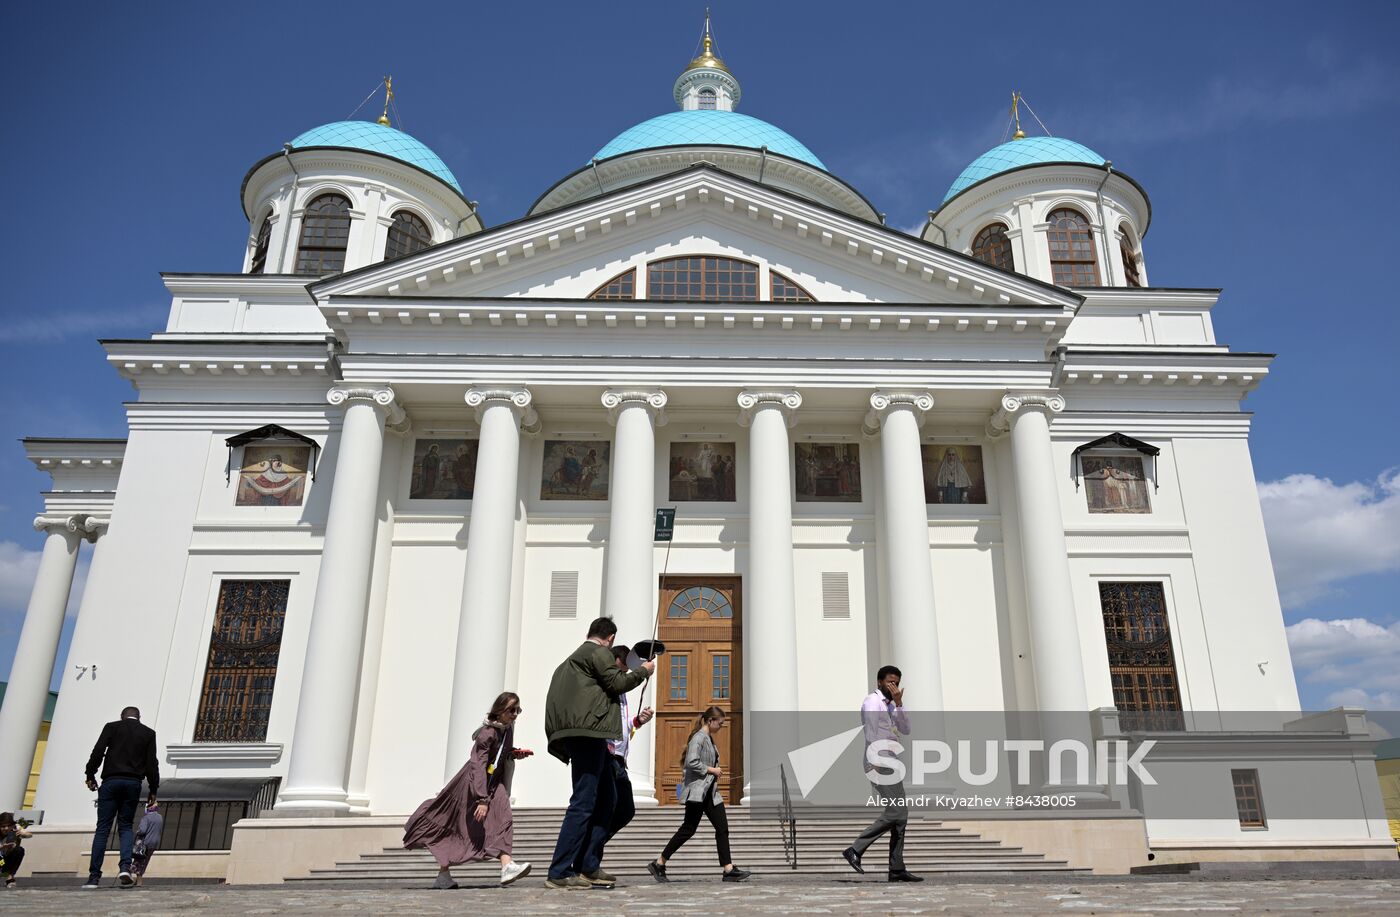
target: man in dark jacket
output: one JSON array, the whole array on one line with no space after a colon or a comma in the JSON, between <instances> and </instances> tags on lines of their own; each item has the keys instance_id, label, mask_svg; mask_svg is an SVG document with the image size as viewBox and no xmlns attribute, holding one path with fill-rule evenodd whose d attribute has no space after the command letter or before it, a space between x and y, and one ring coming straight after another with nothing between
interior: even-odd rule
<instances>
[{"instance_id":1,"label":"man in dark jacket","mask_svg":"<svg viewBox=\"0 0 1400 917\"><path fill-rule=\"evenodd\" d=\"M86 783L89 790L97 791L97 823L92 849L89 874L85 890L99 887L106 847L113 819L117 821L120 842L119 885L130 888L135 882L130 872L133 846L133 822L135 811L140 802L141 783L144 777L148 785L147 805L156 805L159 776L155 731L140 723L140 711L135 707L125 707L119 720L105 725L86 765ZM100 790L96 778L99 763L102 767L102 781Z\"/></svg>"},{"instance_id":2,"label":"man in dark jacket","mask_svg":"<svg viewBox=\"0 0 1400 917\"><path fill-rule=\"evenodd\" d=\"M648 660L629 672L617 666L611 648L618 628L610 618L603 617L591 622L586 641L555 669L546 700L545 727L549 752L571 766L573 792L561 828L546 884L550 888L612 887L616 880L599 867L585 875L580 868L585 859L598 863L600 850L593 850L590 858L586 848L607 842L605 828L611 819L616 788L611 776L607 740L622 737L623 726L618 697L644 682L655 670L655 661Z\"/></svg>"}]
</instances>

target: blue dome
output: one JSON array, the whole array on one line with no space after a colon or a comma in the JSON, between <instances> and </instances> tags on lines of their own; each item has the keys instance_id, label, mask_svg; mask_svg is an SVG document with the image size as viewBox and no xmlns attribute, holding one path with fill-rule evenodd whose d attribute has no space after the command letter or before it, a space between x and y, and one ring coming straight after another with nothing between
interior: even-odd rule
<instances>
[{"instance_id":1,"label":"blue dome","mask_svg":"<svg viewBox=\"0 0 1400 917\"><path fill-rule=\"evenodd\" d=\"M1062 138L1047 136L1036 136L1012 140L993 148L980 156L967 166L952 184L943 199L944 203L979 181L1023 166L1041 163L1059 163L1068 162L1102 166L1105 162L1104 158L1081 144Z\"/></svg>"},{"instance_id":2,"label":"blue dome","mask_svg":"<svg viewBox=\"0 0 1400 917\"><path fill-rule=\"evenodd\" d=\"M758 148L766 146L770 152L801 161L826 171L824 164L804 145L782 130L762 120L734 112L717 110L683 110L668 113L637 124L620 134L596 153L594 158L599 160L625 153L652 148L682 145L722 145Z\"/></svg>"},{"instance_id":3,"label":"blue dome","mask_svg":"<svg viewBox=\"0 0 1400 917\"><path fill-rule=\"evenodd\" d=\"M437 177L462 195L462 190L454 175L437 155L415 138L401 131L375 122L354 120L336 122L316 127L301 134L290 143L293 148L324 147L352 148L386 156L417 167Z\"/></svg>"}]
</instances>

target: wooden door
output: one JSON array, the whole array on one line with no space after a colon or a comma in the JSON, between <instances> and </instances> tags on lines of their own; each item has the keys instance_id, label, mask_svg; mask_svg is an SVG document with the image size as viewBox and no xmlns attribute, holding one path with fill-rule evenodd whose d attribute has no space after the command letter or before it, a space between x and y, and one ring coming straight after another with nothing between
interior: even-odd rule
<instances>
[{"instance_id":1,"label":"wooden door","mask_svg":"<svg viewBox=\"0 0 1400 917\"><path fill-rule=\"evenodd\" d=\"M713 704L726 711L727 723L716 739L724 776L720 787L727 803L737 803L743 792L742 660L741 607L738 577L666 577L661 586L661 613L659 635L667 650L658 663L656 694L657 794L661 805L676 805L676 787L682 776L681 760L689 735L702 712Z\"/></svg>"}]
</instances>

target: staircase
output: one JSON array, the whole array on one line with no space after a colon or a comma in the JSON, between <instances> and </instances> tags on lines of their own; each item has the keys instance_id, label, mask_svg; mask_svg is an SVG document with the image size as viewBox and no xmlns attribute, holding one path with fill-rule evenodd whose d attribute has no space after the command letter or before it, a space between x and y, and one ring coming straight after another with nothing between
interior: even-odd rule
<instances>
[{"instance_id":1,"label":"staircase","mask_svg":"<svg viewBox=\"0 0 1400 917\"><path fill-rule=\"evenodd\" d=\"M854 875L840 853L871 820L846 816L797 819L797 870L786 861L780 823L766 816L754 820L746 809L736 807L727 810L734 861L758 875ZM929 820L911 819L905 846L906 867L917 874L1030 872L1087 875L1090 871L1073 869L1068 864ZM658 855L682 819L679 807L640 809L632 823L607 846L604 868L621 878L650 881L645 865ZM388 848L287 881L392 882L426 885L435 877L438 868L428 851ZM533 864L531 881L545 877L564 810L554 809L517 809L514 829L515 859ZM711 827L703 820L693 839L667 865L672 878L713 877L719 870ZM490 861L453 868L458 881L484 882L496 879L500 865ZM888 842L883 838L868 850L863 860L868 876L883 878L887 863Z\"/></svg>"}]
</instances>

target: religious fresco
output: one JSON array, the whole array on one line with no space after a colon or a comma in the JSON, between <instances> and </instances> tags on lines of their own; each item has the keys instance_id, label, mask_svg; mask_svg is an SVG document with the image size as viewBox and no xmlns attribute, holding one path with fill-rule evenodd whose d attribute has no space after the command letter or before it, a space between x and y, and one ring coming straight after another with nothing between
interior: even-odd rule
<instances>
[{"instance_id":1,"label":"religious fresco","mask_svg":"<svg viewBox=\"0 0 1400 917\"><path fill-rule=\"evenodd\" d=\"M794 471L796 498L798 502L860 502L862 498L859 445L852 443L796 443L795 448L795 464Z\"/></svg>"},{"instance_id":2,"label":"religious fresco","mask_svg":"<svg viewBox=\"0 0 1400 917\"><path fill-rule=\"evenodd\" d=\"M1138 456L1084 456L1080 459L1089 513L1150 513L1151 509L1142 458Z\"/></svg>"},{"instance_id":3,"label":"religious fresco","mask_svg":"<svg viewBox=\"0 0 1400 917\"><path fill-rule=\"evenodd\" d=\"M310 457L310 446L290 445L244 446L236 496L236 506L301 506L304 500L306 475Z\"/></svg>"},{"instance_id":4,"label":"religious fresco","mask_svg":"<svg viewBox=\"0 0 1400 917\"><path fill-rule=\"evenodd\" d=\"M928 443L921 446L926 504L987 504L982 448L980 445L941 443Z\"/></svg>"},{"instance_id":5,"label":"religious fresco","mask_svg":"<svg viewBox=\"0 0 1400 917\"><path fill-rule=\"evenodd\" d=\"M415 442L409 499L471 499L473 495L478 445L478 440L462 438L417 438Z\"/></svg>"},{"instance_id":6,"label":"religious fresco","mask_svg":"<svg viewBox=\"0 0 1400 917\"><path fill-rule=\"evenodd\" d=\"M680 441L671 443L668 471L670 501L713 502L734 502L736 498L736 460L734 443L715 441Z\"/></svg>"},{"instance_id":7,"label":"religious fresco","mask_svg":"<svg viewBox=\"0 0 1400 917\"><path fill-rule=\"evenodd\" d=\"M542 466L540 500L607 500L609 495L610 443L605 440L549 440L544 443L544 457Z\"/></svg>"}]
</instances>

